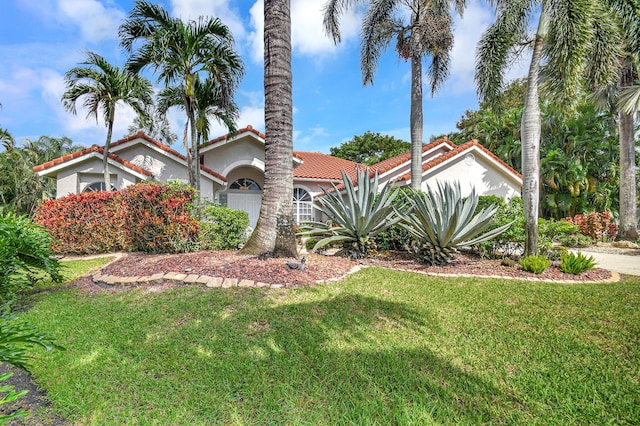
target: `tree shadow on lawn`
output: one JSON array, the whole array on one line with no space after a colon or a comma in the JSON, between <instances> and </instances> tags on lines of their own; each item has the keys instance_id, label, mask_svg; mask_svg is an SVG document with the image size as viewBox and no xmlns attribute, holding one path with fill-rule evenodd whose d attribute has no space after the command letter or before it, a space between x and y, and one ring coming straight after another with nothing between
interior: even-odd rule
<instances>
[{"instance_id":1,"label":"tree shadow on lawn","mask_svg":"<svg viewBox=\"0 0 640 426\"><path fill-rule=\"evenodd\" d=\"M262 292L236 290L234 303L232 298L210 302L206 310L194 299L194 307L189 310L170 306L171 292L143 296L164 299L158 306L168 306L164 325L149 325L140 312L126 311L114 322L94 325L119 330L129 328L131 346L112 347L96 333L94 351L103 353L92 361L77 365L73 374L78 381L86 374L103 390L89 389L85 398L116 393L136 396L126 400L118 399L118 407L103 402L94 406L91 418L99 418L111 409L134 412L137 419L175 417L194 423L211 422L258 424L282 423L358 424L503 423L526 416L521 403L480 378L461 369L416 340L420 335L437 339L440 332L436 319L427 311L416 311L405 304L352 294L343 294L310 302L296 302L288 297L276 300ZM118 367L126 364L137 365L135 376L111 390L104 381L96 380L96 374L118 375ZM176 342L181 342L180 366L167 352L175 351ZM175 404L169 408L156 401L165 401L168 394ZM179 303L189 305L189 295ZM202 297L203 293L195 292L191 297Z\"/></svg>"}]
</instances>

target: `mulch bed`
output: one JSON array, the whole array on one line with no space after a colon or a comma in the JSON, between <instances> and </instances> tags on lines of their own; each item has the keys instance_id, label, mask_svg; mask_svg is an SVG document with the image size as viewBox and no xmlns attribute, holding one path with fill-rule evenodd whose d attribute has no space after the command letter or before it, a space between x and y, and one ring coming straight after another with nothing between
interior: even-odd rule
<instances>
[{"instance_id":1,"label":"mulch bed","mask_svg":"<svg viewBox=\"0 0 640 426\"><path fill-rule=\"evenodd\" d=\"M543 273L538 275L524 271L517 262L513 267L502 265L500 260L484 259L470 253L459 253L448 266L430 266L418 262L410 254L402 252L383 252L374 257L358 261L338 256L331 256L316 254L306 254L306 267L303 271L287 269L286 262L294 259L264 258L240 254L234 251L207 251L198 253L153 255L138 253L128 254L123 258L104 267L101 272L108 275L121 276L140 276L171 272L204 275L215 277L245 279L272 284L282 284L286 286L310 285L322 281L340 278L349 272L356 265L375 266L428 273L507 277L519 279L559 280L581 282L608 280L612 276L608 270L596 269L577 275L567 274L560 271L555 263Z\"/></svg>"}]
</instances>

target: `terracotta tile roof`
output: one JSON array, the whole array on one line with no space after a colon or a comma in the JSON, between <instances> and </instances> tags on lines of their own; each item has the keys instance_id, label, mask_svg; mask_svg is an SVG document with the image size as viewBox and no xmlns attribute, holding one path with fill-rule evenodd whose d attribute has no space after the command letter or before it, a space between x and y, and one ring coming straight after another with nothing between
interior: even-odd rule
<instances>
[{"instance_id":1,"label":"terracotta tile roof","mask_svg":"<svg viewBox=\"0 0 640 426\"><path fill-rule=\"evenodd\" d=\"M201 148L216 144L226 140L230 137L240 135L240 134L249 132L253 133L264 140L265 135L252 127L253 126L249 125L241 129L239 129L233 134L227 134L216 138L206 142L200 145Z\"/></svg>"},{"instance_id":2,"label":"terracotta tile roof","mask_svg":"<svg viewBox=\"0 0 640 426\"><path fill-rule=\"evenodd\" d=\"M381 175L411 160L411 150L385 160L381 162L375 164L370 167L371 170L376 170L377 168L379 174ZM428 144L424 145L422 149L422 154L444 143L448 144L455 148L457 146L446 137L442 137Z\"/></svg>"},{"instance_id":3,"label":"terracotta tile roof","mask_svg":"<svg viewBox=\"0 0 640 426\"><path fill-rule=\"evenodd\" d=\"M423 164L423 173L443 162L461 154L463 152L475 147L479 149L491 157L502 166L521 179L522 175L516 170L503 161L489 150L482 145L475 139L458 146L454 149L431 160ZM411 177L410 171L395 179L394 182L409 181Z\"/></svg>"},{"instance_id":4,"label":"terracotta tile roof","mask_svg":"<svg viewBox=\"0 0 640 426\"><path fill-rule=\"evenodd\" d=\"M34 172L42 171L54 166L83 156L95 152L101 155L104 155L104 149L96 145L63 156L33 167ZM147 176L153 177L153 174L147 170L140 167L120 157L113 153L108 153L109 158L121 164L130 169Z\"/></svg>"},{"instance_id":5,"label":"terracotta tile roof","mask_svg":"<svg viewBox=\"0 0 640 426\"><path fill-rule=\"evenodd\" d=\"M142 132L138 132L135 134L131 135L112 143L110 148L114 148L139 138L148 142L166 152L186 162L186 157L182 154L175 150L148 136ZM102 156L104 152L103 148L96 145L55 159L40 165L33 167L34 172L38 172L82 156L91 152L98 151ZM121 158L111 152L109 152L109 158L148 176L153 176L152 173ZM200 165L201 170L225 182L227 178L207 167Z\"/></svg>"},{"instance_id":6,"label":"terracotta tile roof","mask_svg":"<svg viewBox=\"0 0 640 426\"><path fill-rule=\"evenodd\" d=\"M356 167L366 167L366 166L355 162L315 152L305 152L295 151L293 155L304 162L294 169L294 178L318 179L335 180L342 180L341 171L343 170L354 180L356 176Z\"/></svg>"}]
</instances>

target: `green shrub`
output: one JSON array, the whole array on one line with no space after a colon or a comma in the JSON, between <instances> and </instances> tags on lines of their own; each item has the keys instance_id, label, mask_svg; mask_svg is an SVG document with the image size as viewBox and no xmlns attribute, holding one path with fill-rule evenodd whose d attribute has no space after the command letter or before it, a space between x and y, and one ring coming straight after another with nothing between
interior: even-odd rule
<instances>
[{"instance_id":1,"label":"green shrub","mask_svg":"<svg viewBox=\"0 0 640 426\"><path fill-rule=\"evenodd\" d=\"M323 189L324 195L316 198L317 209L330 219L326 222L305 222L302 226L302 235L311 236L322 236L321 240L317 242L313 249L317 250L324 246L335 243L342 244L344 254L354 258L361 258L367 256L371 250L375 249L374 237L401 220L392 204L398 193L386 183L378 195L378 175L376 171L371 181L369 172L367 168L357 170L357 190L350 176L343 171L342 176L345 188L342 193L332 182L333 190L329 191Z\"/></svg>"},{"instance_id":2,"label":"green shrub","mask_svg":"<svg viewBox=\"0 0 640 426\"><path fill-rule=\"evenodd\" d=\"M123 250L157 253L190 251L196 247L199 225L193 214L193 190L183 186L154 183L140 183L118 191L74 194L58 199L45 201L37 210L35 220L47 229L54 240L53 250L58 253L99 253Z\"/></svg>"},{"instance_id":3,"label":"green shrub","mask_svg":"<svg viewBox=\"0 0 640 426\"><path fill-rule=\"evenodd\" d=\"M572 274L577 275L592 269L596 266L596 260L591 256L586 256L580 252L577 253L569 252L561 258L560 270L563 272Z\"/></svg>"},{"instance_id":4,"label":"green shrub","mask_svg":"<svg viewBox=\"0 0 640 426\"><path fill-rule=\"evenodd\" d=\"M442 265L451 261L453 254L457 252L459 247L474 245L492 239L509 228L510 223L505 224L501 227L490 229L497 208L493 206L475 213L478 199L474 189L466 199L462 197L459 182L442 184L438 182L436 189L427 193L415 192L406 197L411 207L410 213L402 215L401 226L411 233L415 240L414 249L422 261L435 265Z\"/></svg>"},{"instance_id":5,"label":"green shrub","mask_svg":"<svg viewBox=\"0 0 640 426\"><path fill-rule=\"evenodd\" d=\"M552 248L545 253L545 255L548 259L553 261L556 260L560 260L562 256L566 254L568 251L566 247L562 246L553 246Z\"/></svg>"},{"instance_id":6,"label":"green shrub","mask_svg":"<svg viewBox=\"0 0 640 426\"><path fill-rule=\"evenodd\" d=\"M541 274L550 266L551 262L545 257L541 255L532 255L523 258L520 260L520 264L525 271L530 272L537 274Z\"/></svg>"},{"instance_id":7,"label":"green shrub","mask_svg":"<svg viewBox=\"0 0 640 426\"><path fill-rule=\"evenodd\" d=\"M506 257L501 259L501 264L502 266L511 267L511 268L515 267L516 263L512 258Z\"/></svg>"},{"instance_id":8,"label":"green shrub","mask_svg":"<svg viewBox=\"0 0 640 426\"><path fill-rule=\"evenodd\" d=\"M497 228L510 223L511 225L502 233L489 241L483 242L475 246L479 254L484 257L495 258L506 256L511 257L518 257L522 256L525 239L525 219L523 211L523 200L519 197L513 197L506 201L499 196L500 201L496 205L497 209L493 216L493 224L489 229ZM495 199L491 196L480 197L486 205L488 200Z\"/></svg>"},{"instance_id":9,"label":"green shrub","mask_svg":"<svg viewBox=\"0 0 640 426\"><path fill-rule=\"evenodd\" d=\"M552 219L546 220L541 218L539 221L539 233L554 242L559 242L561 239L571 235L577 234L579 231L579 227L565 220L556 220Z\"/></svg>"},{"instance_id":10,"label":"green shrub","mask_svg":"<svg viewBox=\"0 0 640 426\"><path fill-rule=\"evenodd\" d=\"M41 278L48 277L54 281L61 281L63 277L60 273L61 265L55 257L51 247L51 239L44 228L38 226L25 217L10 213L6 214L0 214L0 302L5 302L14 298L19 291L33 286Z\"/></svg>"},{"instance_id":11,"label":"green shrub","mask_svg":"<svg viewBox=\"0 0 640 426\"><path fill-rule=\"evenodd\" d=\"M305 243L305 247L308 252L312 251L315 246L321 239L320 237L310 237L306 239Z\"/></svg>"},{"instance_id":12,"label":"green shrub","mask_svg":"<svg viewBox=\"0 0 640 426\"><path fill-rule=\"evenodd\" d=\"M36 331L28 324L17 322L14 316L10 311L10 304L5 304L0 310L0 362L7 363L22 369L28 371L29 361L27 350L36 346L40 346L48 350L55 349L65 350L65 349L55 344L52 339L41 333ZM8 385L2 385L0 388L0 406L14 401L27 393L27 390L16 392L14 386ZM0 414L0 424L3 424L12 419L22 417L28 413L22 408L8 414ZM6 380L14 374L10 372L0 376L0 382Z\"/></svg>"},{"instance_id":13,"label":"green shrub","mask_svg":"<svg viewBox=\"0 0 640 426\"><path fill-rule=\"evenodd\" d=\"M583 234L577 233L578 234L567 235L560 238L559 241L563 246L568 247L586 247L590 246L593 242L592 238Z\"/></svg>"},{"instance_id":14,"label":"green shrub","mask_svg":"<svg viewBox=\"0 0 640 426\"><path fill-rule=\"evenodd\" d=\"M214 206L210 205L204 207L201 212L202 218L199 235L200 249L205 250L230 250L237 249L240 244L243 244L246 240L249 223L248 213L245 211L237 210L222 206Z\"/></svg>"}]
</instances>

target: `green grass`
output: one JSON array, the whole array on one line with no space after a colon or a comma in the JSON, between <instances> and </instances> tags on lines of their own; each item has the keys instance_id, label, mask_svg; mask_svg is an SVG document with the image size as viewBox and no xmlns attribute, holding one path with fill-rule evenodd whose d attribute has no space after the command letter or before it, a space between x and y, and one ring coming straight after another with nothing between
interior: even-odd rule
<instances>
[{"instance_id":1,"label":"green grass","mask_svg":"<svg viewBox=\"0 0 640 426\"><path fill-rule=\"evenodd\" d=\"M32 371L40 385L47 389L56 410L77 424L468 424L491 423L528 424L638 424L640 420L640 280L598 285L565 285L478 279L443 279L370 267L339 283L290 290L204 289L189 287L155 294L139 289L115 293L87 294L70 288L36 295L31 310L21 316L40 330L53 334L67 351L38 352Z\"/></svg>"}]
</instances>

